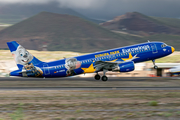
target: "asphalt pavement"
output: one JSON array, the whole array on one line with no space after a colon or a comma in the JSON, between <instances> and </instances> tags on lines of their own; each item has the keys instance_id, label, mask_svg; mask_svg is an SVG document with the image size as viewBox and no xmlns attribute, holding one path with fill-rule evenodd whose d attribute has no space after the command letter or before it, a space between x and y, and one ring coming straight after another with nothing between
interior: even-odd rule
<instances>
[{"instance_id":1,"label":"asphalt pavement","mask_svg":"<svg viewBox=\"0 0 180 120\"><path fill-rule=\"evenodd\" d=\"M94 77L69 77L53 78L35 78L31 77L33 78L29 77L0 77L0 81L65 81L69 80L76 81L97 81L99 80L95 80ZM179 77L108 77L108 81L139 81L154 80L169 80L180 79Z\"/></svg>"},{"instance_id":2,"label":"asphalt pavement","mask_svg":"<svg viewBox=\"0 0 180 120\"><path fill-rule=\"evenodd\" d=\"M2 87L1 85L0 90L21 90L19 91L28 90L180 90L180 86L166 87L117 87L119 86L113 87L114 86L110 87L61 87L63 86L57 87L59 86L53 87L36 87L32 86L26 87L22 86L14 87L15 86L9 87ZM1 76L0 81L43 81L70 81L68 82L75 81L91 81L95 83L96 85L97 80L94 80L94 78L86 78L74 77L56 78L31 78L13 77L2 77ZM130 81L128 82L135 81L139 81L154 80L167 81L176 79L180 79L178 78L174 78L166 77L168 78L156 77L115 77L117 78L111 77L108 82L113 81Z\"/></svg>"}]
</instances>

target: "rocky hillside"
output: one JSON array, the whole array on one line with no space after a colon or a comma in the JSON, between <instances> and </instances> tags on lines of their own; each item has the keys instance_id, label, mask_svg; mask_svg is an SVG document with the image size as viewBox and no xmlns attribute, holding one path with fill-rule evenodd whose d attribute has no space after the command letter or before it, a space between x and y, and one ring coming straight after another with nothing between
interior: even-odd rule
<instances>
[{"instance_id":1,"label":"rocky hillside","mask_svg":"<svg viewBox=\"0 0 180 120\"><path fill-rule=\"evenodd\" d=\"M126 45L134 44L136 42L132 42L132 40L139 39L139 38L127 36L122 35L114 33L94 23L78 17L70 15L52 13L46 12L42 12L32 17L14 25L0 31L0 48L2 49L6 49L7 47L6 42L11 41L16 41L23 45L25 48L29 49L38 50L42 50L45 46L45 49L50 50L55 50L82 52L91 52L108 49L116 47L120 47Z\"/></svg>"},{"instance_id":2,"label":"rocky hillside","mask_svg":"<svg viewBox=\"0 0 180 120\"><path fill-rule=\"evenodd\" d=\"M176 34L176 35L180 34L180 28L179 23L180 25L180 20L178 19L176 19L176 21L173 19L164 18L150 17L137 12L133 12L131 13L127 13L123 15L115 17L114 19L103 23L100 25L108 29L118 31L122 31L135 34L139 34L144 36L156 34ZM175 25L176 24L178 25Z\"/></svg>"}]
</instances>

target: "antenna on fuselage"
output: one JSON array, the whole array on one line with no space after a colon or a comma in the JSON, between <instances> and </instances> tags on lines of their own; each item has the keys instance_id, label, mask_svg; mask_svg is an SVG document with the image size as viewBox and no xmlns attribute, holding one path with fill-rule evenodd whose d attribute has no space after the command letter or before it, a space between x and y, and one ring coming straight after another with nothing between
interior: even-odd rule
<instances>
[{"instance_id":1,"label":"antenna on fuselage","mask_svg":"<svg viewBox=\"0 0 180 120\"><path fill-rule=\"evenodd\" d=\"M151 42L149 40L146 41Z\"/></svg>"}]
</instances>

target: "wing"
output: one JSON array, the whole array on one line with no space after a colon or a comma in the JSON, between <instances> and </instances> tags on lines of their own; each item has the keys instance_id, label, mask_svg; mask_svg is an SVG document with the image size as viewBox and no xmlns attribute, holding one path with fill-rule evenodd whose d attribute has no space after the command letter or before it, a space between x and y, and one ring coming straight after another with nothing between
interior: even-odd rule
<instances>
[{"instance_id":1,"label":"wing","mask_svg":"<svg viewBox=\"0 0 180 120\"><path fill-rule=\"evenodd\" d=\"M96 73L97 72L104 69L108 70L112 70L114 68L119 64L131 61L137 58L136 55L137 57L137 53L134 57L128 60L124 61L113 61L115 62L109 61L96 61L94 65L94 68L96 69Z\"/></svg>"},{"instance_id":2,"label":"wing","mask_svg":"<svg viewBox=\"0 0 180 120\"><path fill-rule=\"evenodd\" d=\"M118 64L117 62L113 62L103 61L96 61L95 64L94 68L97 70L95 71L99 71L103 69L108 69L106 70L111 69L114 67Z\"/></svg>"}]
</instances>

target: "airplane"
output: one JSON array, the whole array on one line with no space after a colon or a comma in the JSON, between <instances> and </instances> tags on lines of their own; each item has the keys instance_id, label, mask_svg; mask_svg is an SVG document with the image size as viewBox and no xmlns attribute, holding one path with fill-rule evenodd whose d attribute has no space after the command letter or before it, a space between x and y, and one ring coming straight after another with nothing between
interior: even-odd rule
<instances>
[{"instance_id":1,"label":"airplane","mask_svg":"<svg viewBox=\"0 0 180 120\"><path fill-rule=\"evenodd\" d=\"M14 71L10 72L10 76L29 77L41 77L45 78L58 77L64 77L71 76L88 73L95 73L97 74L93 77L97 80L107 81L109 77L105 76L107 71L118 72L129 72L134 70L135 68L135 63L147 61L152 60L155 69L159 68L155 65L155 59L157 59L168 55L174 52L175 49L171 46L169 46L166 44L162 42L153 42L147 41L149 42L129 46L112 49L107 50L88 54L80 56L72 57L50 62L43 62L39 60L31 54L23 47L15 41L11 41L13 42L7 42L7 44L14 58L19 69ZM102 77L97 73L101 71L103 71L103 75Z\"/></svg>"},{"instance_id":2,"label":"airplane","mask_svg":"<svg viewBox=\"0 0 180 120\"><path fill-rule=\"evenodd\" d=\"M180 74L180 66L175 66L177 67L174 67L170 69L169 70L170 76L177 75L179 76Z\"/></svg>"}]
</instances>

